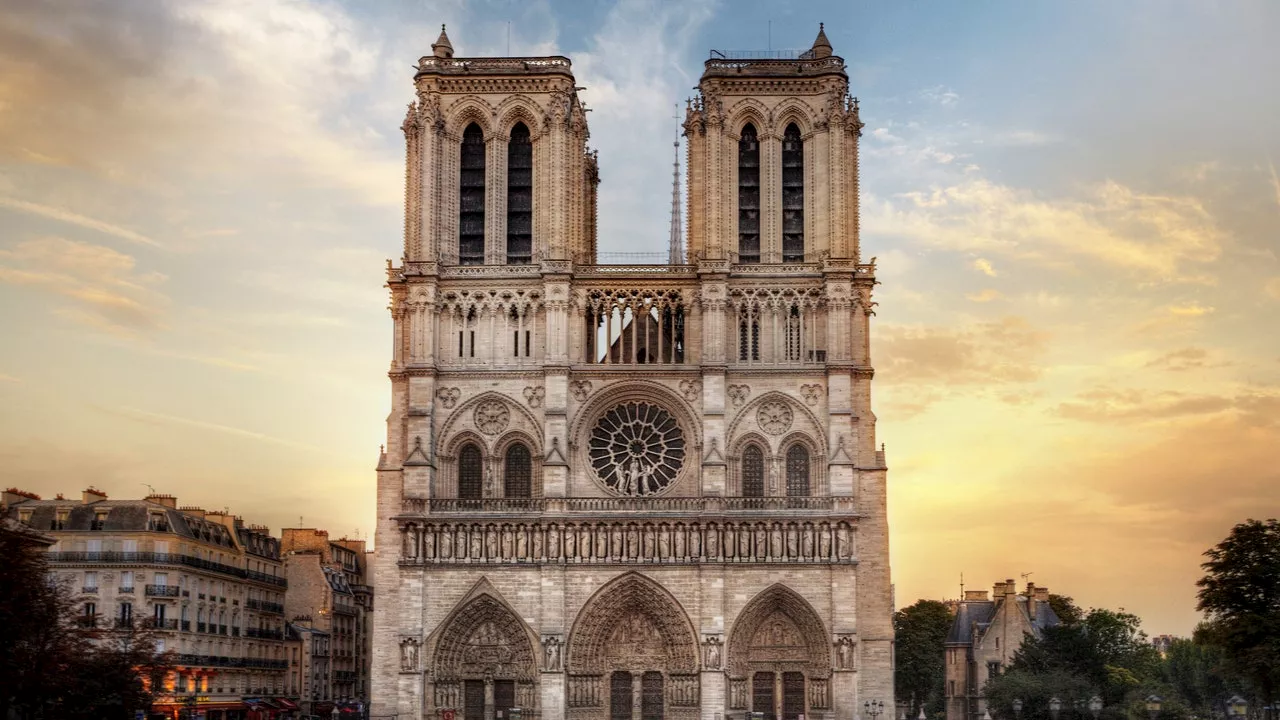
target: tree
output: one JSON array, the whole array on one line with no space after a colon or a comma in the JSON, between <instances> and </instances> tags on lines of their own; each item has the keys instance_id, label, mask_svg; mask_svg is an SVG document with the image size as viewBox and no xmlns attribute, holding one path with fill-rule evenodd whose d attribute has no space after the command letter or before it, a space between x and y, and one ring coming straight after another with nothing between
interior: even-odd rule
<instances>
[{"instance_id":1,"label":"tree","mask_svg":"<svg viewBox=\"0 0 1280 720\"><path fill-rule=\"evenodd\" d=\"M922 707L931 714L942 712L945 675L944 657L946 639L953 619L945 603L933 600L920 600L894 614L896 667L895 674L895 691L898 698L908 703L908 717L916 719Z\"/></svg>"},{"instance_id":2,"label":"tree","mask_svg":"<svg viewBox=\"0 0 1280 720\"><path fill-rule=\"evenodd\" d=\"M1207 572L1199 581L1198 607L1208 615L1209 622L1202 629L1200 636L1224 649L1230 667L1248 679L1264 704L1273 705L1280 686L1280 523L1275 518L1264 521L1249 519L1233 528L1228 537L1204 554L1209 558L1201 567Z\"/></svg>"},{"instance_id":3,"label":"tree","mask_svg":"<svg viewBox=\"0 0 1280 720\"><path fill-rule=\"evenodd\" d=\"M0 641L0 718L26 720L132 720L137 710L146 710L153 699L141 674L164 676L170 669L167 657L155 654L155 642L150 631L103 632L77 624L76 604L68 589L53 579L42 548L23 532L0 523Z\"/></svg>"},{"instance_id":4,"label":"tree","mask_svg":"<svg viewBox=\"0 0 1280 720\"><path fill-rule=\"evenodd\" d=\"M1076 605L1072 597L1068 596L1050 593L1049 598L1049 604L1063 625L1073 625L1079 623L1084 617L1084 611Z\"/></svg>"},{"instance_id":5,"label":"tree","mask_svg":"<svg viewBox=\"0 0 1280 720\"><path fill-rule=\"evenodd\" d=\"M984 691L994 714L1013 719L1012 702L1015 698L1023 700L1023 720L1048 719L1048 699L1055 696L1067 703L1086 700L1096 694L1111 708L1123 707L1146 695L1160 679L1160 657L1140 629L1140 620L1132 614L1092 608L1079 622L1044 629L1040 636L1026 639L1005 672L989 680Z\"/></svg>"}]
</instances>

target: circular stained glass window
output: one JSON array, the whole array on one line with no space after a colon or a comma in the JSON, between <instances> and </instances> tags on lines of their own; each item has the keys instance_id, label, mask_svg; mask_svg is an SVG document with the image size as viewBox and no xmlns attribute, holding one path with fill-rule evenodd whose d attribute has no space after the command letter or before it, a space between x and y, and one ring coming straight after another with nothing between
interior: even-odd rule
<instances>
[{"instance_id":1,"label":"circular stained glass window","mask_svg":"<svg viewBox=\"0 0 1280 720\"><path fill-rule=\"evenodd\" d=\"M597 422L592 431L588 446L589 457L598 478L611 489L623 495L640 496L655 494L665 489L673 482L682 466L685 455L685 442L681 428L667 411L653 404L642 402L626 402L611 408Z\"/></svg>"}]
</instances>

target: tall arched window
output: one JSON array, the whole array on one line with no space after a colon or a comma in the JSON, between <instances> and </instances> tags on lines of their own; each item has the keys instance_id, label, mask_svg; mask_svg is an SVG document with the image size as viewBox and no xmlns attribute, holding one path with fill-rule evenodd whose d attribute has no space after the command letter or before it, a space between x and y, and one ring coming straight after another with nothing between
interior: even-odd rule
<instances>
[{"instance_id":1,"label":"tall arched window","mask_svg":"<svg viewBox=\"0 0 1280 720\"><path fill-rule=\"evenodd\" d=\"M468 443L460 450L458 465L458 497L464 499L480 499L482 495L483 471L481 450L474 444Z\"/></svg>"},{"instance_id":2,"label":"tall arched window","mask_svg":"<svg viewBox=\"0 0 1280 720\"><path fill-rule=\"evenodd\" d=\"M788 496L808 496L810 492L810 458L808 449L800 443L796 443L789 448L786 454L786 491Z\"/></svg>"},{"instance_id":3,"label":"tall arched window","mask_svg":"<svg viewBox=\"0 0 1280 720\"><path fill-rule=\"evenodd\" d=\"M460 175L458 263L465 265L484 264L485 188L485 146L483 132L477 124L471 122L464 131L461 147Z\"/></svg>"},{"instance_id":4,"label":"tall arched window","mask_svg":"<svg viewBox=\"0 0 1280 720\"><path fill-rule=\"evenodd\" d=\"M799 262L804 260L804 164L803 141L798 127L793 123L788 125L784 133L782 145L782 211L783 245L782 249L784 262Z\"/></svg>"},{"instance_id":5,"label":"tall arched window","mask_svg":"<svg viewBox=\"0 0 1280 720\"><path fill-rule=\"evenodd\" d=\"M533 163L530 131L524 123L520 122L513 127L508 148L507 171L507 232L506 263L511 264L528 264L532 262L532 181Z\"/></svg>"},{"instance_id":6,"label":"tall arched window","mask_svg":"<svg viewBox=\"0 0 1280 720\"><path fill-rule=\"evenodd\" d=\"M504 467L504 496L510 498L527 498L531 496L531 455L529 450L524 444L516 443L509 447L505 454Z\"/></svg>"},{"instance_id":7,"label":"tall arched window","mask_svg":"<svg viewBox=\"0 0 1280 720\"><path fill-rule=\"evenodd\" d=\"M750 123L743 128L739 144L738 173L739 234L738 253L738 263L760 263L760 154L756 128Z\"/></svg>"},{"instance_id":8,"label":"tall arched window","mask_svg":"<svg viewBox=\"0 0 1280 720\"><path fill-rule=\"evenodd\" d=\"M764 455L762 449L755 444L747 446L743 453L741 471L742 497L762 497L765 493L764 484Z\"/></svg>"}]
</instances>

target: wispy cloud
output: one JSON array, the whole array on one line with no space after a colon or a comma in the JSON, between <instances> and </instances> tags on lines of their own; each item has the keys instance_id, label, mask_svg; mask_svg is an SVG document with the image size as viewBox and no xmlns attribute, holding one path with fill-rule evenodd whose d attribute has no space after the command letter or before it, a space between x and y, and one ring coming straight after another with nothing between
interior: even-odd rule
<instances>
[{"instance_id":1,"label":"wispy cloud","mask_svg":"<svg viewBox=\"0 0 1280 720\"><path fill-rule=\"evenodd\" d=\"M985 303L1000 299L1004 296L999 291L991 288L986 288L977 293L968 293L965 297L971 301L979 303Z\"/></svg>"},{"instance_id":2,"label":"wispy cloud","mask_svg":"<svg viewBox=\"0 0 1280 720\"><path fill-rule=\"evenodd\" d=\"M1272 188L1275 195L1275 199L1278 206L1280 206L1280 176L1278 176L1274 165L1269 159L1268 164L1270 172Z\"/></svg>"},{"instance_id":3,"label":"wispy cloud","mask_svg":"<svg viewBox=\"0 0 1280 720\"><path fill-rule=\"evenodd\" d=\"M977 258L972 263L972 267L985 275L992 277L996 277L998 274L993 265L990 261L984 258Z\"/></svg>"},{"instance_id":4,"label":"wispy cloud","mask_svg":"<svg viewBox=\"0 0 1280 720\"><path fill-rule=\"evenodd\" d=\"M293 449L311 452L329 453L325 449L305 443L273 436L267 434L241 428L188 418L153 412L125 406L110 408L94 406L97 410L155 425L173 425L209 431Z\"/></svg>"},{"instance_id":5,"label":"wispy cloud","mask_svg":"<svg viewBox=\"0 0 1280 720\"><path fill-rule=\"evenodd\" d=\"M10 197L0 196L0 206L21 212L32 214L97 231L132 242L157 247L162 247L160 242L132 230L62 208L45 205Z\"/></svg>"}]
</instances>

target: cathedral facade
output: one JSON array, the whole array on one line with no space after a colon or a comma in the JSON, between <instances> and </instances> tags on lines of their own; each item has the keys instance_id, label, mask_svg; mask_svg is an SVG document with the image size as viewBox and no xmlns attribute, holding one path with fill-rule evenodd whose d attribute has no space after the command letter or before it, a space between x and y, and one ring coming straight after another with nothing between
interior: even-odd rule
<instances>
[{"instance_id":1,"label":"cathedral facade","mask_svg":"<svg viewBox=\"0 0 1280 720\"><path fill-rule=\"evenodd\" d=\"M387 443L378 465L372 717L496 720L513 716L551 720L763 717L853 719L869 701L893 712L892 634L884 453L876 448L868 338L874 266L859 259L858 144L862 127L843 64L821 31L812 48L793 57L745 58L713 52L686 112L688 225L685 256L660 264L602 264L596 255L596 191L600 178L570 60L564 57L459 58L443 32L415 74L416 95L403 124L407 147L404 257L388 270L394 333Z\"/></svg>"}]
</instances>

